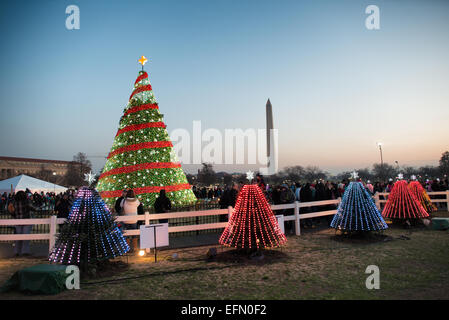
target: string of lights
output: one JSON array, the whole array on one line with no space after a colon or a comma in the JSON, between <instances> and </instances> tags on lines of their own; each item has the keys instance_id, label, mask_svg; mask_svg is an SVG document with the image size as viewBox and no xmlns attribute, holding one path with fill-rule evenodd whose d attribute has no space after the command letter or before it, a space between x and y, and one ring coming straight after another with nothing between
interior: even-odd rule
<instances>
[{"instance_id":1,"label":"string of lights","mask_svg":"<svg viewBox=\"0 0 449 320\"><path fill-rule=\"evenodd\" d=\"M244 249L257 249L278 247L286 243L287 239L280 229L275 216L261 190L257 185L246 185L240 190L233 213L230 218L228 223L219 240L219 243L226 246Z\"/></svg>"},{"instance_id":2,"label":"string of lights","mask_svg":"<svg viewBox=\"0 0 449 320\"><path fill-rule=\"evenodd\" d=\"M382 212L382 216L387 218L402 219L415 219L426 218L430 216L419 201L411 191L408 187L407 181L403 180L398 180L394 185L388 197L388 200Z\"/></svg>"},{"instance_id":3,"label":"string of lights","mask_svg":"<svg viewBox=\"0 0 449 320\"><path fill-rule=\"evenodd\" d=\"M133 189L139 200L146 207L153 206L160 190L165 189L173 207L193 205L197 200L193 193L176 155L173 151L173 145L171 141L154 95L152 89L147 72L141 70L134 84L133 89L127 105L124 109L110 152L103 170L98 182L97 189L107 204L112 206L124 189Z\"/></svg>"},{"instance_id":4,"label":"string of lights","mask_svg":"<svg viewBox=\"0 0 449 320\"><path fill-rule=\"evenodd\" d=\"M115 222L107 206L96 190L87 187L83 187L78 191L67 220L62 226L55 246L49 256L50 261L63 264L74 264L89 263L111 259L124 254L130 249L124 238L122 233Z\"/></svg>"},{"instance_id":5,"label":"string of lights","mask_svg":"<svg viewBox=\"0 0 449 320\"><path fill-rule=\"evenodd\" d=\"M331 227L340 230L349 231L380 231L388 228L388 227L381 215L370 195L361 182L350 182L343 195L342 200L331 223Z\"/></svg>"},{"instance_id":6,"label":"string of lights","mask_svg":"<svg viewBox=\"0 0 449 320\"><path fill-rule=\"evenodd\" d=\"M432 203L430 198L425 190L422 186L420 182L416 181L411 181L408 186L408 187L410 191L418 200L424 208L429 214L435 211L437 211L437 207Z\"/></svg>"}]
</instances>

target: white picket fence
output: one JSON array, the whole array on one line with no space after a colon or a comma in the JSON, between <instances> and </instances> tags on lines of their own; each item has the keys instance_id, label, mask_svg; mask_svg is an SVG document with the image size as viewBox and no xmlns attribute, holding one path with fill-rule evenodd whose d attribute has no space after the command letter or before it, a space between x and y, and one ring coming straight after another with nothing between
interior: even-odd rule
<instances>
[{"instance_id":1,"label":"white picket fence","mask_svg":"<svg viewBox=\"0 0 449 320\"><path fill-rule=\"evenodd\" d=\"M49 233L41 234L14 234L0 235L0 241L31 240L49 240L49 251L53 248L57 235L57 225L65 223L65 219L56 218L56 215L49 218L35 219L0 219L0 226L33 225L45 224L50 225ZM329 200L309 202L295 202L290 204L276 205L271 206L272 210L276 211L288 209L293 209L293 215L284 215L284 221L294 221L295 232L296 236L301 234L300 225L300 220L310 218L332 215L336 214L336 209L330 210L307 213L300 213L300 208L315 207L334 205L338 206L342 198L333 200ZM115 220L119 222L134 221L144 221L144 225L149 225L151 220L183 218L192 218L204 216L228 215L229 218L234 208L229 207L226 209L219 209L199 211L174 212L163 214L150 214L146 211L144 215L132 216L120 216ZM199 224L180 226L173 226L169 227L169 233L225 228L228 222L216 222L218 223ZM446 203L449 211L449 191L441 191L439 192L430 192L428 193L433 203ZM376 193L373 197L377 207L381 210L381 204L387 202L388 193ZM124 232L124 236L140 235L140 229L128 230ZM434 199L433 196L439 196L445 194L445 199ZM385 199L380 199L381 195Z\"/></svg>"},{"instance_id":2,"label":"white picket fence","mask_svg":"<svg viewBox=\"0 0 449 320\"><path fill-rule=\"evenodd\" d=\"M14 234L0 235L0 241L31 240L49 240L49 252L54 247L57 236L57 225L65 223L65 219L59 218L52 216L50 218L34 219L0 219L0 226L33 225L45 224L50 225L49 233L39 234ZM300 208L311 207L316 207L328 205L339 205L341 198L335 200L331 200L308 202L303 203L299 202L295 202L290 204L276 205L271 206L273 211L288 209L293 209L293 215L286 215L283 221L295 221L295 234L300 236L300 220L310 218L335 214L337 209L317 212L300 214ZM116 222L137 221L144 221L144 225L149 225L151 220L183 218L193 218L203 216L213 216L226 214L229 218L233 210L232 206L225 209L220 209L197 211L173 212L162 214L151 214L146 211L144 215L130 216L120 216L116 218ZM218 223L199 224L180 226L173 226L169 227L169 233L225 228L228 222L216 222ZM140 229L126 230L124 236L140 235Z\"/></svg>"},{"instance_id":3,"label":"white picket fence","mask_svg":"<svg viewBox=\"0 0 449 320\"><path fill-rule=\"evenodd\" d=\"M449 190L447 191L428 192L428 194L432 202L432 203L436 204L441 203L446 203L447 205L447 211L449 211ZM381 210L381 204L385 203L387 202L389 193L376 193L373 197L375 202L378 209ZM446 197L440 199L432 198L435 196L440 196L443 195ZM382 195L384 199L379 199Z\"/></svg>"}]
</instances>

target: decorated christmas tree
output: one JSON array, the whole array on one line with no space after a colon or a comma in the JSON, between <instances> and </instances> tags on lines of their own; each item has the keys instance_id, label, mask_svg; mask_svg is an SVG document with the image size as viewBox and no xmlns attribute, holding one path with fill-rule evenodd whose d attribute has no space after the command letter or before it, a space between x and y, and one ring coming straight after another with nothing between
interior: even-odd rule
<instances>
[{"instance_id":1,"label":"decorated christmas tree","mask_svg":"<svg viewBox=\"0 0 449 320\"><path fill-rule=\"evenodd\" d=\"M49 261L65 264L74 264L85 266L110 259L125 254L130 249L107 206L96 190L88 187L83 187L78 191L67 220L61 227L60 232L55 246L49 256Z\"/></svg>"},{"instance_id":2,"label":"decorated christmas tree","mask_svg":"<svg viewBox=\"0 0 449 320\"><path fill-rule=\"evenodd\" d=\"M408 186L407 181L403 180L398 180L394 185L388 197L388 199L382 213L383 217L387 218L396 219L414 219L427 218L430 216L428 214L414 194L409 190Z\"/></svg>"},{"instance_id":3,"label":"decorated christmas tree","mask_svg":"<svg viewBox=\"0 0 449 320\"><path fill-rule=\"evenodd\" d=\"M239 193L233 213L226 227L219 240L220 244L234 247L242 249L258 249L278 247L286 243L287 239L280 229L276 218L262 191L258 185L244 185Z\"/></svg>"},{"instance_id":4,"label":"decorated christmas tree","mask_svg":"<svg viewBox=\"0 0 449 320\"><path fill-rule=\"evenodd\" d=\"M120 120L118 129L113 144L97 186L98 191L108 204L112 205L121 194L123 189L133 189L138 198L146 208L153 205L161 189L165 190L174 207L193 205L196 201L196 198L177 159L161 113L153 93L147 72L143 71L143 66L147 60L143 56L139 61L142 65L142 69L139 73L127 105Z\"/></svg>"},{"instance_id":5,"label":"decorated christmas tree","mask_svg":"<svg viewBox=\"0 0 449 320\"><path fill-rule=\"evenodd\" d=\"M350 182L343 195L342 200L331 223L331 227L348 232L361 231L380 231L388 228L381 214L377 208L371 196L361 182Z\"/></svg>"},{"instance_id":6,"label":"decorated christmas tree","mask_svg":"<svg viewBox=\"0 0 449 320\"><path fill-rule=\"evenodd\" d=\"M411 181L408 186L408 187L410 191L418 200L424 208L429 214L437 210L437 207L432 203L430 198L425 190L422 186L418 181Z\"/></svg>"}]
</instances>

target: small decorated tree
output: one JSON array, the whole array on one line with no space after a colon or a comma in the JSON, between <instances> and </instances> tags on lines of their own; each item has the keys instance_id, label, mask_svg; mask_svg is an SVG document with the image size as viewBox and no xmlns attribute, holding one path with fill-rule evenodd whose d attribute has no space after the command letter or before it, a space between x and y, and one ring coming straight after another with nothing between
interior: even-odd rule
<instances>
[{"instance_id":1,"label":"small decorated tree","mask_svg":"<svg viewBox=\"0 0 449 320\"><path fill-rule=\"evenodd\" d=\"M432 203L430 198L425 190L422 186L418 181L411 181L408 186L408 187L410 191L418 200L424 208L429 214L437 210L437 207Z\"/></svg>"},{"instance_id":2,"label":"small decorated tree","mask_svg":"<svg viewBox=\"0 0 449 320\"><path fill-rule=\"evenodd\" d=\"M395 183L391 192L388 197L388 200L383 210L382 216L386 218L397 219L415 219L428 218L429 215L414 194L409 190L408 185L406 180L400 180Z\"/></svg>"},{"instance_id":3,"label":"small decorated tree","mask_svg":"<svg viewBox=\"0 0 449 320\"><path fill-rule=\"evenodd\" d=\"M89 265L108 260L124 254L130 249L108 208L96 190L88 187L83 187L78 191L67 220L62 226L55 246L49 256L50 261L63 264L75 264L81 266L84 270Z\"/></svg>"},{"instance_id":4,"label":"small decorated tree","mask_svg":"<svg viewBox=\"0 0 449 320\"><path fill-rule=\"evenodd\" d=\"M237 248L254 250L278 247L286 243L287 239L280 229L276 218L262 191L258 185L244 185L239 193L233 213L226 227L219 240L220 244Z\"/></svg>"},{"instance_id":5,"label":"small decorated tree","mask_svg":"<svg viewBox=\"0 0 449 320\"><path fill-rule=\"evenodd\" d=\"M376 231L380 231L388 228L381 214L377 208L371 196L361 182L350 182L343 195L342 200L331 223L331 227L347 232Z\"/></svg>"}]
</instances>

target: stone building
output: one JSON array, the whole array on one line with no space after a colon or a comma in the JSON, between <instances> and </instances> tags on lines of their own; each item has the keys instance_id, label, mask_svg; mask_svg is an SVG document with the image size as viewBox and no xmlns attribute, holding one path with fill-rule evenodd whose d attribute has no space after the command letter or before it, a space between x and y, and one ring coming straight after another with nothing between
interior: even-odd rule
<instances>
[{"instance_id":1,"label":"stone building","mask_svg":"<svg viewBox=\"0 0 449 320\"><path fill-rule=\"evenodd\" d=\"M66 174L69 164L73 162L69 161L51 160L39 159L28 158L10 157L6 157L0 156L0 180L5 179L16 176L22 174L36 176L44 172L50 175L63 176Z\"/></svg>"}]
</instances>

